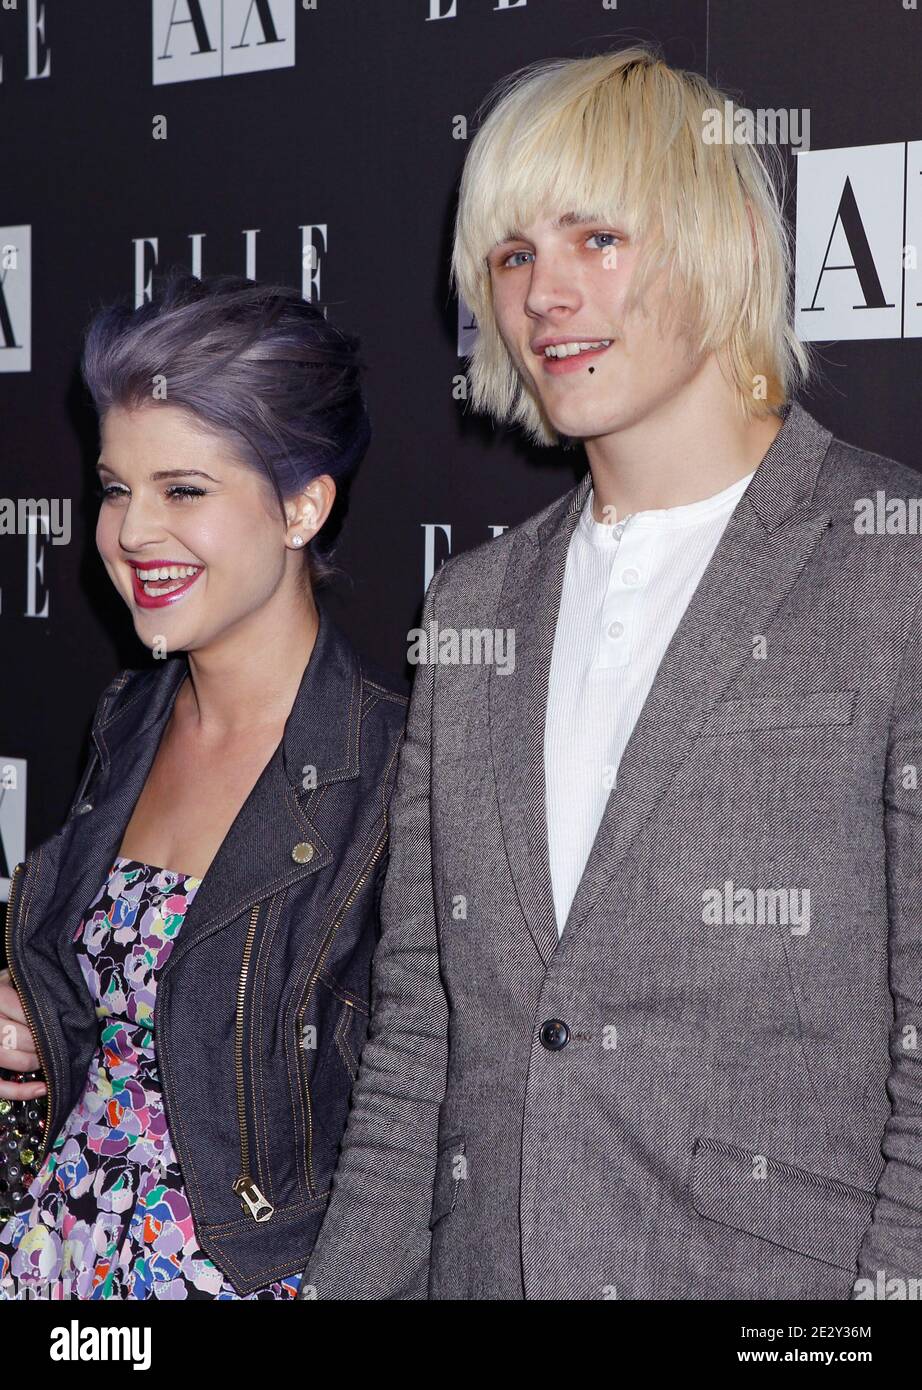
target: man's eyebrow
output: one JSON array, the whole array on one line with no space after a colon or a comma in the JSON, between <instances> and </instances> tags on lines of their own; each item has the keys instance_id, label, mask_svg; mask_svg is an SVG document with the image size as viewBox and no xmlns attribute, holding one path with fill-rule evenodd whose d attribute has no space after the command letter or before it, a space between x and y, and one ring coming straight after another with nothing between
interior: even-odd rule
<instances>
[{"instance_id":1,"label":"man's eyebrow","mask_svg":"<svg viewBox=\"0 0 922 1390\"><path fill-rule=\"evenodd\" d=\"M218 481L202 470L188 469L171 469L169 470L158 470L150 475L151 480L157 481L170 478L193 477L199 477L214 481ZM107 471L114 471L101 458L96 466L96 472Z\"/></svg>"},{"instance_id":2,"label":"man's eyebrow","mask_svg":"<svg viewBox=\"0 0 922 1390\"><path fill-rule=\"evenodd\" d=\"M588 212L571 211L562 214L550 224L554 230L560 230L570 227L587 225L607 220L601 214ZM519 229L513 228L506 231L494 245L499 247L510 241L521 239L527 239Z\"/></svg>"},{"instance_id":3,"label":"man's eyebrow","mask_svg":"<svg viewBox=\"0 0 922 1390\"><path fill-rule=\"evenodd\" d=\"M600 213L568 212L563 214L552 223L552 227L557 230L572 226L577 226L606 220Z\"/></svg>"}]
</instances>

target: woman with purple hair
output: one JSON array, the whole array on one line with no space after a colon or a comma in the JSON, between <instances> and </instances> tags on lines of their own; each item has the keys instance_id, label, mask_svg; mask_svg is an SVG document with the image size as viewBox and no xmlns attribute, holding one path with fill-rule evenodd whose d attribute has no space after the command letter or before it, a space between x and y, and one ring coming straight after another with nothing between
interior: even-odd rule
<instances>
[{"instance_id":1,"label":"woman with purple hair","mask_svg":"<svg viewBox=\"0 0 922 1390\"><path fill-rule=\"evenodd\" d=\"M370 974L387 853L388 811L405 717L406 697L359 657L318 593L333 572L331 543L355 472L370 440L356 342L292 290L228 276L203 280L173 272L140 309L121 303L98 312L88 331L81 366L100 419L98 551L154 662L116 675L98 702L91 755L64 826L14 869L6 926L10 971L0 975L0 1068L43 1072L43 1081L0 1081L0 1099L45 1098L47 1111L36 1177L0 1231L0 1298L293 1298L326 1208L369 1014Z\"/></svg>"}]
</instances>

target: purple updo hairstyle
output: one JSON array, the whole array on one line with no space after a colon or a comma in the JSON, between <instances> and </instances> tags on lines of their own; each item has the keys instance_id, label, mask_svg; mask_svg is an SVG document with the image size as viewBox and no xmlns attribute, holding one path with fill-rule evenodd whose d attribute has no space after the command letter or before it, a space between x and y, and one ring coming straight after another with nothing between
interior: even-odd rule
<instances>
[{"instance_id":1,"label":"purple updo hairstyle","mask_svg":"<svg viewBox=\"0 0 922 1390\"><path fill-rule=\"evenodd\" d=\"M183 407L227 440L236 457L262 474L274 490L281 508L319 474L329 474L337 485L336 501L321 531L304 547L305 573L315 588L339 572L332 563L333 547L347 507L349 488L370 441L370 425L360 379L359 339L331 325L321 310L288 286L261 284L244 277L223 275L200 278L178 267L153 278L151 299L135 309L128 296L96 312L85 336L80 369L100 419L112 405L129 409L157 403L156 378L166 382L165 404Z\"/></svg>"}]
</instances>

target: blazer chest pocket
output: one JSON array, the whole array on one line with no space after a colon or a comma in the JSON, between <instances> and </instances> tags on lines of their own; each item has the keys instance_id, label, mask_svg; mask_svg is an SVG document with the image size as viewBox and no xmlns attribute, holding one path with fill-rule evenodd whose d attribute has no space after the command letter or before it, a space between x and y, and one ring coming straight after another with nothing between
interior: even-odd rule
<instances>
[{"instance_id":1,"label":"blazer chest pocket","mask_svg":"<svg viewBox=\"0 0 922 1390\"><path fill-rule=\"evenodd\" d=\"M433 1228L440 1219L450 1213L455 1207L462 1184L467 1179L467 1164L465 1140L463 1135L457 1134L439 1143L429 1228Z\"/></svg>"},{"instance_id":2,"label":"blazer chest pocket","mask_svg":"<svg viewBox=\"0 0 922 1390\"><path fill-rule=\"evenodd\" d=\"M690 721L685 725L689 734L716 735L764 729L804 728L851 724L858 691L854 690L840 690L770 696L750 696L722 701L713 708L702 726Z\"/></svg>"},{"instance_id":3,"label":"blazer chest pocket","mask_svg":"<svg viewBox=\"0 0 922 1390\"><path fill-rule=\"evenodd\" d=\"M855 1270L859 1247L871 1221L875 1193L733 1145L706 1138L696 1138L691 1169L691 1202L698 1215L850 1272Z\"/></svg>"}]
</instances>

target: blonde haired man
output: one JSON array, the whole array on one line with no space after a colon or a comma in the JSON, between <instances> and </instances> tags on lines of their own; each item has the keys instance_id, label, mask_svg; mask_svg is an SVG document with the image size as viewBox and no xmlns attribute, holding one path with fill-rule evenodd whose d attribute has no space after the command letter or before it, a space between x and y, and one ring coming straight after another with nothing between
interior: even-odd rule
<instances>
[{"instance_id":1,"label":"blonde haired man","mask_svg":"<svg viewBox=\"0 0 922 1390\"><path fill-rule=\"evenodd\" d=\"M750 144L709 144L702 132L724 95L645 49L539 64L504 82L467 155L457 219L453 274L481 330L469 367L474 406L521 425L535 442L584 446L589 472L561 501L490 543L447 562L428 588L422 627L513 631L516 669L434 662L417 673L395 800L369 1031L329 1210L301 1289L303 1297L475 1299L860 1299L922 1276L922 874L917 768L922 754L919 538L855 525L862 498L912 496L913 471L839 442L792 398L810 365L790 326L789 252L779 199L762 153Z\"/></svg>"}]
</instances>

